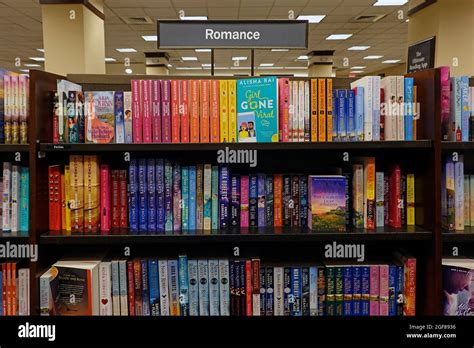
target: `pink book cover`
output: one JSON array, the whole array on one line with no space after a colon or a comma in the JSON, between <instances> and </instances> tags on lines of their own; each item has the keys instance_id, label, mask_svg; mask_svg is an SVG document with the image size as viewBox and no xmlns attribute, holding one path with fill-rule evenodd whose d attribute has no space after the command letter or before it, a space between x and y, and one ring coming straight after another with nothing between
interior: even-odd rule
<instances>
[{"instance_id":1,"label":"pink book cover","mask_svg":"<svg viewBox=\"0 0 474 348\"><path fill-rule=\"evenodd\" d=\"M131 80L132 98L132 116L133 138L133 143L143 143L142 132L142 117L140 107L140 80Z\"/></svg>"},{"instance_id":2,"label":"pink book cover","mask_svg":"<svg viewBox=\"0 0 474 348\"><path fill-rule=\"evenodd\" d=\"M143 116L143 143L152 143L152 127L151 104L151 80L141 80L141 109L141 113Z\"/></svg>"},{"instance_id":3,"label":"pink book cover","mask_svg":"<svg viewBox=\"0 0 474 348\"><path fill-rule=\"evenodd\" d=\"M379 316L388 316L389 312L389 307L388 303L389 299L389 265L380 265L379 270L379 287L380 291L379 298Z\"/></svg>"},{"instance_id":4,"label":"pink book cover","mask_svg":"<svg viewBox=\"0 0 474 348\"><path fill-rule=\"evenodd\" d=\"M180 128L181 128L180 124L179 101L179 80L171 80L171 131L172 143L180 143L181 139L180 134Z\"/></svg>"},{"instance_id":5,"label":"pink book cover","mask_svg":"<svg viewBox=\"0 0 474 348\"><path fill-rule=\"evenodd\" d=\"M450 126L450 70L448 66L439 67L440 71L440 90L441 124L442 140L445 141L452 140L456 140Z\"/></svg>"},{"instance_id":6,"label":"pink book cover","mask_svg":"<svg viewBox=\"0 0 474 348\"><path fill-rule=\"evenodd\" d=\"M101 192L100 211L100 218L101 234L109 234L111 227L111 218L110 195L110 169L109 165L104 164L100 166L100 183L101 187L100 192Z\"/></svg>"},{"instance_id":7,"label":"pink book cover","mask_svg":"<svg viewBox=\"0 0 474 348\"><path fill-rule=\"evenodd\" d=\"M285 142L289 142L289 82L289 78L278 78L279 98L279 121L280 141Z\"/></svg>"},{"instance_id":8,"label":"pink book cover","mask_svg":"<svg viewBox=\"0 0 474 348\"><path fill-rule=\"evenodd\" d=\"M151 80L151 102L152 124L152 139L153 143L162 143L161 120L161 80Z\"/></svg>"},{"instance_id":9,"label":"pink book cover","mask_svg":"<svg viewBox=\"0 0 474 348\"><path fill-rule=\"evenodd\" d=\"M170 80L163 80L162 83L161 97L162 105L162 139L164 143L171 143L171 119L170 104L171 84Z\"/></svg>"},{"instance_id":10,"label":"pink book cover","mask_svg":"<svg viewBox=\"0 0 474 348\"><path fill-rule=\"evenodd\" d=\"M241 197L240 218L240 223L241 227L248 227L249 225L249 176L241 176Z\"/></svg>"},{"instance_id":11,"label":"pink book cover","mask_svg":"<svg viewBox=\"0 0 474 348\"><path fill-rule=\"evenodd\" d=\"M379 280L379 265L370 265L370 290L369 313L370 316L380 316L379 305L379 295L380 291Z\"/></svg>"},{"instance_id":12,"label":"pink book cover","mask_svg":"<svg viewBox=\"0 0 474 348\"><path fill-rule=\"evenodd\" d=\"M189 80L180 80L179 106L179 112L181 115L181 143L189 143L190 139L190 131L189 108Z\"/></svg>"}]
</instances>

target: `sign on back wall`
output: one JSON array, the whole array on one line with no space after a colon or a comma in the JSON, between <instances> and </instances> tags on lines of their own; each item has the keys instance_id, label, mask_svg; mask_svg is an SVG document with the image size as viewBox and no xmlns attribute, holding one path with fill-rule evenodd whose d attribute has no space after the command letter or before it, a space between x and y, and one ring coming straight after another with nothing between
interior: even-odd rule
<instances>
[{"instance_id":1,"label":"sign on back wall","mask_svg":"<svg viewBox=\"0 0 474 348\"><path fill-rule=\"evenodd\" d=\"M435 36L430 38L414 44L408 47L408 51L407 70L408 73L429 69L434 67L435 53Z\"/></svg>"},{"instance_id":2,"label":"sign on back wall","mask_svg":"<svg viewBox=\"0 0 474 348\"><path fill-rule=\"evenodd\" d=\"M308 21L286 20L250 21L180 21L158 21L158 48L173 48L177 49L182 48L272 48L306 49L308 46Z\"/></svg>"}]
</instances>

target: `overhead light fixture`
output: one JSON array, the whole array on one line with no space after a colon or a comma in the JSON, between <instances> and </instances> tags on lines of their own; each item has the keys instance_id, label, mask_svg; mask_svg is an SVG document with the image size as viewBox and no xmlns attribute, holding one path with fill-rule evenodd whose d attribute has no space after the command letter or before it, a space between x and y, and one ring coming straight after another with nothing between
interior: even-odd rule
<instances>
[{"instance_id":1,"label":"overhead light fixture","mask_svg":"<svg viewBox=\"0 0 474 348\"><path fill-rule=\"evenodd\" d=\"M258 66L263 67L273 67L274 65L274 63L262 63Z\"/></svg>"},{"instance_id":2,"label":"overhead light fixture","mask_svg":"<svg viewBox=\"0 0 474 348\"><path fill-rule=\"evenodd\" d=\"M29 73L29 70L25 69L19 69L20 72Z\"/></svg>"},{"instance_id":3,"label":"overhead light fixture","mask_svg":"<svg viewBox=\"0 0 474 348\"><path fill-rule=\"evenodd\" d=\"M206 64L202 64L200 65L204 68L210 68L211 66L212 65L207 63Z\"/></svg>"},{"instance_id":4,"label":"overhead light fixture","mask_svg":"<svg viewBox=\"0 0 474 348\"><path fill-rule=\"evenodd\" d=\"M213 50L209 49L195 49L195 52L199 53L210 52Z\"/></svg>"},{"instance_id":5,"label":"overhead light fixture","mask_svg":"<svg viewBox=\"0 0 474 348\"><path fill-rule=\"evenodd\" d=\"M351 34L332 34L327 37L326 40L345 40L351 37L353 35Z\"/></svg>"},{"instance_id":6,"label":"overhead light fixture","mask_svg":"<svg viewBox=\"0 0 474 348\"><path fill-rule=\"evenodd\" d=\"M29 57L30 60L36 61L40 62L45 61L45 58L43 57Z\"/></svg>"},{"instance_id":7,"label":"overhead light fixture","mask_svg":"<svg viewBox=\"0 0 474 348\"><path fill-rule=\"evenodd\" d=\"M246 61L248 58L245 56L236 56L231 58L233 59L231 60L236 61Z\"/></svg>"},{"instance_id":8,"label":"overhead light fixture","mask_svg":"<svg viewBox=\"0 0 474 348\"><path fill-rule=\"evenodd\" d=\"M105 60L105 62L114 62L117 60L115 58L107 57L103 60Z\"/></svg>"},{"instance_id":9,"label":"overhead light fixture","mask_svg":"<svg viewBox=\"0 0 474 348\"><path fill-rule=\"evenodd\" d=\"M350 73L359 74L359 73L363 73L363 71L361 70L353 70L355 71L350 71Z\"/></svg>"},{"instance_id":10,"label":"overhead light fixture","mask_svg":"<svg viewBox=\"0 0 474 348\"><path fill-rule=\"evenodd\" d=\"M183 57L181 57L182 61L197 61L198 59L197 57L187 56Z\"/></svg>"},{"instance_id":11,"label":"overhead light fixture","mask_svg":"<svg viewBox=\"0 0 474 348\"><path fill-rule=\"evenodd\" d=\"M301 15L297 17L297 20L306 20L310 23L319 23L327 16L325 15Z\"/></svg>"},{"instance_id":12,"label":"overhead light fixture","mask_svg":"<svg viewBox=\"0 0 474 348\"><path fill-rule=\"evenodd\" d=\"M182 20L208 20L208 17L206 16L183 16L179 18Z\"/></svg>"},{"instance_id":13,"label":"overhead light fixture","mask_svg":"<svg viewBox=\"0 0 474 348\"><path fill-rule=\"evenodd\" d=\"M381 62L384 64L393 64L398 63L400 62L399 58L398 60L394 59L392 60L386 60Z\"/></svg>"},{"instance_id":14,"label":"overhead light fixture","mask_svg":"<svg viewBox=\"0 0 474 348\"><path fill-rule=\"evenodd\" d=\"M355 66L350 69L359 70L364 69L367 67L365 66Z\"/></svg>"},{"instance_id":15,"label":"overhead light fixture","mask_svg":"<svg viewBox=\"0 0 474 348\"><path fill-rule=\"evenodd\" d=\"M370 55L363 58L364 59L369 60L373 60L382 58L384 56L376 55Z\"/></svg>"},{"instance_id":16,"label":"overhead light fixture","mask_svg":"<svg viewBox=\"0 0 474 348\"><path fill-rule=\"evenodd\" d=\"M25 67L41 67L41 65L39 64L24 64Z\"/></svg>"},{"instance_id":17,"label":"overhead light fixture","mask_svg":"<svg viewBox=\"0 0 474 348\"><path fill-rule=\"evenodd\" d=\"M170 64L167 64L168 69L169 68L174 67Z\"/></svg>"},{"instance_id":18,"label":"overhead light fixture","mask_svg":"<svg viewBox=\"0 0 474 348\"><path fill-rule=\"evenodd\" d=\"M158 39L157 35L143 35L142 37L145 41L149 42L158 41Z\"/></svg>"},{"instance_id":19,"label":"overhead light fixture","mask_svg":"<svg viewBox=\"0 0 474 348\"><path fill-rule=\"evenodd\" d=\"M237 70L242 70L249 69L249 67L233 66L231 66L230 69Z\"/></svg>"},{"instance_id":20,"label":"overhead light fixture","mask_svg":"<svg viewBox=\"0 0 474 348\"><path fill-rule=\"evenodd\" d=\"M126 68L128 69L125 69L125 72L128 74L132 74L133 72L134 71L130 68Z\"/></svg>"},{"instance_id":21,"label":"overhead light fixture","mask_svg":"<svg viewBox=\"0 0 474 348\"><path fill-rule=\"evenodd\" d=\"M40 48L36 50L43 53L46 51L44 49Z\"/></svg>"},{"instance_id":22,"label":"overhead light fixture","mask_svg":"<svg viewBox=\"0 0 474 348\"><path fill-rule=\"evenodd\" d=\"M400 6L404 5L409 1L407 0L378 0L372 5L375 6Z\"/></svg>"},{"instance_id":23,"label":"overhead light fixture","mask_svg":"<svg viewBox=\"0 0 474 348\"><path fill-rule=\"evenodd\" d=\"M275 52L287 52L290 50L288 49L273 49L270 51Z\"/></svg>"},{"instance_id":24,"label":"overhead light fixture","mask_svg":"<svg viewBox=\"0 0 474 348\"><path fill-rule=\"evenodd\" d=\"M283 67L265 66L260 66L259 69L268 69L277 70L281 70L285 69Z\"/></svg>"},{"instance_id":25,"label":"overhead light fixture","mask_svg":"<svg viewBox=\"0 0 474 348\"><path fill-rule=\"evenodd\" d=\"M202 70L202 68L200 67L176 67L177 70Z\"/></svg>"},{"instance_id":26,"label":"overhead light fixture","mask_svg":"<svg viewBox=\"0 0 474 348\"><path fill-rule=\"evenodd\" d=\"M306 55L302 55L298 57L297 56L297 60L308 60L309 58L310 57Z\"/></svg>"},{"instance_id":27,"label":"overhead light fixture","mask_svg":"<svg viewBox=\"0 0 474 348\"><path fill-rule=\"evenodd\" d=\"M351 46L353 47L349 47L348 50L362 51L366 50L370 48L370 46Z\"/></svg>"},{"instance_id":28,"label":"overhead light fixture","mask_svg":"<svg viewBox=\"0 0 474 348\"><path fill-rule=\"evenodd\" d=\"M405 22L407 22L407 24L410 20L407 18Z\"/></svg>"},{"instance_id":29,"label":"overhead light fixture","mask_svg":"<svg viewBox=\"0 0 474 348\"><path fill-rule=\"evenodd\" d=\"M284 67L284 69L291 70L306 70L309 68L305 67L291 67L288 66Z\"/></svg>"},{"instance_id":30,"label":"overhead light fixture","mask_svg":"<svg viewBox=\"0 0 474 348\"><path fill-rule=\"evenodd\" d=\"M133 48L118 48L115 50L121 53L127 53L138 52Z\"/></svg>"}]
</instances>

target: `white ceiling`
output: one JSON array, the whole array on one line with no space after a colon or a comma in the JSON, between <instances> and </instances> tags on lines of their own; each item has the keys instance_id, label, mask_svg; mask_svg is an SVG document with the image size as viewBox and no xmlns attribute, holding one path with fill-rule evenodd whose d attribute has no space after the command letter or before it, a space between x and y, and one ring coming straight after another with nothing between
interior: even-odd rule
<instances>
[{"instance_id":1,"label":"white ceiling","mask_svg":"<svg viewBox=\"0 0 474 348\"><path fill-rule=\"evenodd\" d=\"M277 67L304 67L307 63L294 60L299 56L314 50L335 50L334 65L343 73L349 73L348 69L343 67L343 58L349 58L349 66L367 66L366 73L387 67L382 61L388 59L406 60L407 22L399 17L400 9L405 17L409 5L399 6L377 7L372 6L377 0L105 0L105 15L106 55L122 62L126 56L134 63L145 63L144 52L157 51L156 42L145 42L140 36L145 35L156 35L156 24L130 25L124 23L122 17L140 17L147 16L153 19L177 19L180 10L184 10L187 16L206 15L210 19L288 19L288 11L293 10L295 15L325 14L326 18L319 24L310 24L309 50L294 50L287 52L272 52L268 50L256 50L255 55L255 63L273 63ZM41 9L38 0L0 0L0 67L19 70L14 64L16 57L22 58L22 63L28 62L28 57L42 55L35 50L42 47ZM248 60L239 64L247 67L250 63L250 54L248 50L216 50L216 66L232 66L231 56L249 56ZM199 62L172 62L173 66L198 66L210 62L210 53L196 53L191 50L177 50L168 52L173 59L183 56L198 56ZM359 23L352 21L357 15L387 15L376 23ZM331 34L354 34L349 39L341 41L328 41L324 39ZM354 45L372 46L367 51L350 51L346 49ZM138 53L119 53L115 49L119 47L134 47ZM381 60L362 60L366 55L383 55Z\"/></svg>"}]
</instances>

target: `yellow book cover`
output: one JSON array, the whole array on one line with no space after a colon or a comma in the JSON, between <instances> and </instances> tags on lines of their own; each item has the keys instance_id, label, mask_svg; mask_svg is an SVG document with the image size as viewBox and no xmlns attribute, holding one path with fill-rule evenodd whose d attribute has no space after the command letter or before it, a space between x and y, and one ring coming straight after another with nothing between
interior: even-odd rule
<instances>
[{"instance_id":1,"label":"yellow book cover","mask_svg":"<svg viewBox=\"0 0 474 348\"><path fill-rule=\"evenodd\" d=\"M367 229L375 229L375 213L376 207L375 196L376 178L375 157L366 157L364 165L364 179L366 187L365 192L365 224L364 224Z\"/></svg>"},{"instance_id":2,"label":"yellow book cover","mask_svg":"<svg viewBox=\"0 0 474 348\"><path fill-rule=\"evenodd\" d=\"M415 225L415 178L414 174L407 174L407 225L411 226Z\"/></svg>"},{"instance_id":3,"label":"yellow book cover","mask_svg":"<svg viewBox=\"0 0 474 348\"><path fill-rule=\"evenodd\" d=\"M318 140L318 104L317 83L317 79L311 79L311 85L310 83L311 93L311 104L310 102L311 110L311 134L310 139L311 137L311 142L317 142Z\"/></svg>"},{"instance_id":4,"label":"yellow book cover","mask_svg":"<svg viewBox=\"0 0 474 348\"><path fill-rule=\"evenodd\" d=\"M83 213L84 201L84 177L83 160L83 156L79 155L71 155L69 160L71 197L70 196L71 214L71 231L75 233L82 233L84 226L84 217Z\"/></svg>"},{"instance_id":5,"label":"yellow book cover","mask_svg":"<svg viewBox=\"0 0 474 348\"><path fill-rule=\"evenodd\" d=\"M236 80L229 80L228 83L228 95L229 93L228 102L229 124L229 142L237 142L237 107L236 102L237 104Z\"/></svg>"},{"instance_id":6,"label":"yellow book cover","mask_svg":"<svg viewBox=\"0 0 474 348\"><path fill-rule=\"evenodd\" d=\"M327 89L326 93L327 97L327 116L326 120L327 124L326 131L327 129L327 141L329 142L333 140L332 138L333 128L333 106L332 85L332 79L327 79L326 82Z\"/></svg>"},{"instance_id":7,"label":"yellow book cover","mask_svg":"<svg viewBox=\"0 0 474 348\"><path fill-rule=\"evenodd\" d=\"M61 175L61 190L60 194L61 200L61 222L62 230L65 230L66 222L66 208L65 189L65 175L63 172Z\"/></svg>"},{"instance_id":8,"label":"yellow book cover","mask_svg":"<svg viewBox=\"0 0 474 348\"><path fill-rule=\"evenodd\" d=\"M71 190L70 183L70 174L69 165L65 165L64 170L64 179L65 191L64 189L65 205L66 210L65 212L66 216L65 217L65 222L64 229L66 233L66 234L70 234L71 230L71 215L70 194Z\"/></svg>"},{"instance_id":9,"label":"yellow book cover","mask_svg":"<svg viewBox=\"0 0 474 348\"><path fill-rule=\"evenodd\" d=\"M325 79L318 79L318 139L321 143L326 141L326 83Z\"/></svg>"},{"instance_id":10,"label":"yellow book cover","mask_svg":"<svg viewBox=\"0 0 474 348\"><path fill-rule=\"evenodd\" d=\"M228 104L228 80L219 80L220 88L220 142L229 142L229 114L228 109L229 111Z\"/></svg>"}]
</instances>

